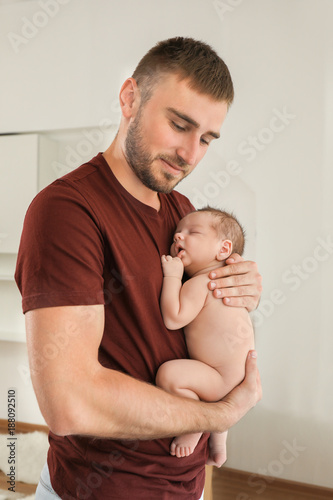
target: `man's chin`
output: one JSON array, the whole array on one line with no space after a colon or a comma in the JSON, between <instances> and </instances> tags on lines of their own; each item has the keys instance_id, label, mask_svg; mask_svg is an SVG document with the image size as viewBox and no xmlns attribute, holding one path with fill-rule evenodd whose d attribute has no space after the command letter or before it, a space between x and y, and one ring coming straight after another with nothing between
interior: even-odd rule
<instances>
[{"instance_id":1,"label":"man's chin","mask_svg":"<svg viewBox=\"0 0 333 500\"><path fill-rule=\"evenodd\" d=\"M170 194L173 190L175 186L174 186L170 188L162 187L161 187L157 190L159 193L166 194Z\"/></svg>"},{"instance_id":2,"label":"man's chin","mask_svg":"<svg viewBox=\"0 0 333 500\"><path fill-rule=\"evenodd\" d=\"M160 184L160 188L159 192L166 194L168 194L173 191L176 186L182 181L184 177L178 178L176 179L172 176L169 177L171 178L166 179L166 182Z\"/></svg>"},{"instance_id":3,"label":"man's chin","mask_svg":"<svg viewBox=\"0 0 333 500\"><path fill-rule=\"evenodd\" d=\"M173 190L184 177L179 178L175 178L172 174L166 173L164 171L163 175L159 174L158 176L149 175L149 176L145 175L141 172L136 171L137 175L145 186L152 190L160 193L167 194L171 193Z\"/></svg>"},{"instance_id":4,"label":"man's chin","mask_svg":"<svg viewBox=\"0 0 333 500\"><path fill-rule=\"evenodd\" d=\"M167 184L165 183L156 185L154 190L160 193L164 194L168 194L172 192L176 186L180 181L172 183Z\"/></svg>"}]
</instances>

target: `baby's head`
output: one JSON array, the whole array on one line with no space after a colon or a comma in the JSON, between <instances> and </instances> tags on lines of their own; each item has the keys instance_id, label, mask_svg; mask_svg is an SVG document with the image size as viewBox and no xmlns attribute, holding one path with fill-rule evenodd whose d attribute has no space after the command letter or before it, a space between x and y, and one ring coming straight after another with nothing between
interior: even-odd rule
<instances>
[{"instance_id":1,"label":"baby's head","mask_svg":"<svg viewBox=\"0 0 333 500\"><path fill-rule=\"evenodd\" d=\"M229 239L232 243L232 249L231 253L235 253L242 255L244 251L245 241L245 232L241 225L237 219L234 215L225 211L208 206L191 213L206 213L210 216L209 220L211 225L215 230L217 235L220 239Z\"/></svg>"},{"instance_id":2,"label":"baby's head","mask_svg":"<svg viewBox=\"0 0 333 500\"><path fill-rule=\"evenodd\" d=\"M200 270L210 267L216 267L224 264L225 260L233 253L237 253L242 256L244 248L244 231L235 217L231 214L221 210L209 207L206 207L190 213L183 218L178 224L174 236L174 240L170 252L172 256L179 256L182 260L187 274L191 276Z\"/></svg>"}]
</instances>

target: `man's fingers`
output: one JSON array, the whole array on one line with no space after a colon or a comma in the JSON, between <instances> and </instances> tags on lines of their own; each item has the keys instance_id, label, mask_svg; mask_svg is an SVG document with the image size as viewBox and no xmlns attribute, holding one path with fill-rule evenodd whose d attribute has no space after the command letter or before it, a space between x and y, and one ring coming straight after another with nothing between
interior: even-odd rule
<instances>
[{"instance_id":1,"label":"man's fingers","mask_svg":"<svg viewBox=\"0 0 333 500\"><path fill-rule=\"evenodd\" d=\"M246 274L250 273L253 274L257 274L259 275L256 262L250 261L246 261L242 260L242 261L235 262L221 267L216 270L216 269L209 274L210 279L219 278L229 276Z\"/></svg>"},{"instance_id":2,"label":"man's fingers","mask_svg":"<svg viewBox=\"0 0 333 500\"><path fill-rule=\"evenodd\" d=\"M232 264L234 262L240 262L244 261L244 258L239 255L240 254L234 253L233 254L232 253L228 259L226 259L226 263L228 264Z\"/></svg>"},{"instance_id":3,"label":"man's fingers","mask_svg":"<svg viewBox=\"0 0 333 500\"><path fill-rule=\"evenodd\" d=\"M217 279L209 282L208 286L210 290L223 290L224 295L215 295L220 297L229 295L229 297L232 293L228 293L228 291L232 290L234 295L241 295L240 291L233 290L242 287L252 287L257 291L258 285L254 284L254 280L247 274L243 275L238 275ZM241 290L247 294L253 294L246 291L246 290Z\"/></svg>"},{"instance_id":4,"label":"man's fingers","mask_svg":"<svg viewBox=\"0 0 333 500\"><path fill-rule=\"evenodd\" d=\"M240 287L243 286L253 285L253 280L252 276L247 273L248 274L236 275L230 276L214 280L217 289L224 288Z\"/></svg>"},{"instance_id":5,"label":"man's fingers","mask_svg":"<svg viewBox=\"0 0 333 500\"><path fill-rule=\"evenodd\" d=\"M259 370L257 368L257 383L258 399L258 403L262 398L262 386L260 376Z\"/></svg>"},{"instance_id":6,"label":"man's fingers","mask_svg":"<svg viewBox=\"0 0 333 500\"><path fill-rule=\"evenodd\" d=\"M229 297L250 296L254 296L258 295L258 290L256 286L252 284L242 285L238 285L222 288L218 288L214 289L214 293L213 295L217 298Z\"/></svg>"},{"instance_id":7,"label":"man's fingers","mask_svg":"<svg viewBox=\"0 0 333 500\"><path fill-rule=\"evenodd\" d=\"M241 274L229 275L220 277L216 276L216 278L209 282L209 289L212 290L216 289L237 287L246 286L253 286L257 293L262 289L262 279L260 273L254 273L246 272L248 273ZM220 268L224 270L224 267Z\"/></svg>"},{"instance_id":8,"label":"man's fingers","mask_svg":"<svg viewBox=\"0 0 333 500\"><path fill-rule=\"evenodd\" d=\"M242 287L228 288L217 289L213 291L213 296L218 299L222 299L224 304L228 306L237 307L245 307L249 312L254 310L257 307L260 296L260 293L257 287L251 286Z\"/></svg>"},{"instance_id":9,"label":"man's fingers","mask_svg":"<svg viewBox=\"0 0 333 500\"><path fill-rule=\"evenodd\" d=\"M243 307L247 309L248 311L252 311L254 310L256 306L258 301L258 297L248 296L242 296L240 297L225 297L222 299L224 304L228 306L235 307Z\"/></svg>"},{"instance_id":10,"label":"man's fingers","mask_svg":"<svg viewBox=\"0 0 333 500\"><path fill-rule=\"evenodd\" d=\"M237 422L252 408L262 399L262 390L259 372L257 366L257 354L255 350L251 350L248 354L245 366L245 377L242 383L234 388L222 401L227 407L229 411L229 418L228 427L232 426Z\"/></svg>"},{"instance_id":11,"label":"man's fingers","mask_svg":"<svg viewBox=\"0 0 333 500\"><path fill-rule=\"evenodd\" d=\"M251 350L248 354L246 362L245 373L245 379L254 392L254 405L261 400L262 396L262 390L260 377L258 368L257 367L257 353L255 350Z\"/></svg>"},{"instance_id":12,"label":"man's fingers","mask_svg":"<svg viewBox=\"0 0 333 500\"><path fill-rule=\"evenodd\" d=\"M258 305L262 289L262 278L257 268L257 263L250 261L245 261L238 254L234 254L226 261L231 263L214 270L208 275L211 280L208 284L209 290L213 291L214 297L224 299L223 302L227 305L238 307L245 307L249 312L255 309Z\"/></svg>"},{"instance_id":13,"label":"man's fingers","mask_svg":"<svg viewBox=\"0 0 333 500\"><path fill-rule=\"evenodd\" d=\"M257 359L257 354L256 350L252 349L254 350L250 350L247 357L246 363L251 367L250 363L252 359ZM250 370L254 370L254 368L250 368Z\"/></svg>"}]
</instances>

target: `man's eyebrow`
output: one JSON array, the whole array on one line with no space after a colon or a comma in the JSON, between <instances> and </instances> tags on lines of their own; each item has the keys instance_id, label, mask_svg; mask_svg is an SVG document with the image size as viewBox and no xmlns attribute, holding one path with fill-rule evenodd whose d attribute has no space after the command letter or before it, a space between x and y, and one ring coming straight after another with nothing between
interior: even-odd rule
<instances>
[{"instance_id":1,"label":"man's eyebrow","mask_svg":"<svg viewBox=\"0 0 333 500\"><path fill-rule=\"evenodd\" d=\"M180 118L181 119L187 122L196 128L199 128L199 123L197 122L192 118L187 115L180 112L174 108L170 107L168 107L167 110L168 111L174 114ZM206 133L216 139L220 138L220 134L216 132L210 131Z\"/></svg>"}]
</instances>

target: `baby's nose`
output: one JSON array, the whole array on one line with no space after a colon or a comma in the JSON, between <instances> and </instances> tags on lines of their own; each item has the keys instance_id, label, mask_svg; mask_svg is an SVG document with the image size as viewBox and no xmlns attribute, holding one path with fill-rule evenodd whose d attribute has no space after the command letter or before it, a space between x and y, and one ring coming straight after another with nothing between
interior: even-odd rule
<instances>
[{"instance_id":1,"label":"baby's nose","mask_svg":"<svg viewBox=\"0 0 333 500\"><path fill-rule=\"evenodd\" d=\"M174 238L174 242L177 242L179 240L183 240L184 238L182 234L183 233L178 232L176 234L175 232Z\"/></svg>"}]
</instances>

